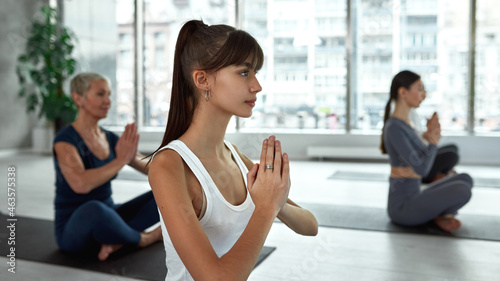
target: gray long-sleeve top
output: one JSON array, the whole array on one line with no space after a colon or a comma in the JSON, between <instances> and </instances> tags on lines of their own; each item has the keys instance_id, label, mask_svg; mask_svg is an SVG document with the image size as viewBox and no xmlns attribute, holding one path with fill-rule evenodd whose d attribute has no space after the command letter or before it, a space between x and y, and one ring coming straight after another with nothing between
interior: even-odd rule
<instances>
[{"instance_id":1,"label":"gray long-sleeve top","mask_svg":"<svg viewBox=\"0 0 500 281\"><path fill-rule=\"evenodd\" d=\"M386 122L384 130L384 138L385 148L390 158L390 162L391 166L400 167L411 167L419 176L426 176L430 170L434 161L437 151L437 146L432 144L425 145L414 129L408 124L402 120L391 116Z\"/></svg>"}]
</instances>

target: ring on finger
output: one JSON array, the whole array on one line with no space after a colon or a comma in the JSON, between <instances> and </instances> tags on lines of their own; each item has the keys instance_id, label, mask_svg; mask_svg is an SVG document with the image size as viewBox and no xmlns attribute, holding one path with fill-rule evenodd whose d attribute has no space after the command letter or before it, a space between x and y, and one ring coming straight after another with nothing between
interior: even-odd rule
<instances>
[{"instance_id":1,"label":"ring on finger","mask_svg":"<svg viewBox=\"0 0 500 281\"><path fill-rule=\"evenodd\" d=\"M273 170L274 169L274 165L266 165L265 168L266 170L269 169Z\"/></svg>"}]
</instances>

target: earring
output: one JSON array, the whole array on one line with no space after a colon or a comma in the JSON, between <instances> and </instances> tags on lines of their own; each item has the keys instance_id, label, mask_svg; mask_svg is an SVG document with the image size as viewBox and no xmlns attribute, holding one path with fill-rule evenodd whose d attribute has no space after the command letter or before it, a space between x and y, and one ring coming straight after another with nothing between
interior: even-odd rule
<instances>
[{"instance_id":1,"label":"earring","mask_svg":"<svg viewBox=\"0 0 500 281\"><path fill-rule=\"evenodd\" d=\"M206 90L205 93L205 99L207 102L210 98L211 97L210 90Z\"/></svg>"}]
</instances>

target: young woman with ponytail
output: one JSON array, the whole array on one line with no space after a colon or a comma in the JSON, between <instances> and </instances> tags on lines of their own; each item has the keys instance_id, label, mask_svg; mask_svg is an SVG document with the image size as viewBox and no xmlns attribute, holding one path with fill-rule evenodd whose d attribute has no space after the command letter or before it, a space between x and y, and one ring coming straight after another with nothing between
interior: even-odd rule
<instances>
[{"instance_id":1,"label":"young woman with ponytail","mask_svg":"<svg viewBox=\"0 0 500 281\"><path fill-rule=\"evenodd\" d=\"M467 174L459 174L451 175L430 184L424 191L420 191L421 178L426 176L430 171L438 151L437 145L441 137L441 130L436 114L429 120L427 127L426 138L429 144L425 145L411 124L410 119L410 112L412 108L417 108L424 99L426 92L419 75L409 71L402 71L393 78L390 91L390 97L385 110L381 149L384 154L389 154L391 167L390 186L388 205L388 213L392 221L398 224L409 226L419 225L432 221L441 229L451 232L461 227L461 223L455 217L459 209L470 200L473 183L472 178ZM396 103L394 111L390 117L392 102Z\"/></svg>"},{"instance_id":2,"label":"young woman with ponytail","mask_svg":"<svg viewBox=\"0 0 500 281\"><path fill-rule=\"evenodd\" d=\"M201 21L193 20L184 24L179 33L175 53L170 110L165 134L161 145L152 155L149 171L149 179L159 211L166 255L167 273L166 280L246 280L250 275L272 225L276 217L297 233L304 235L317 235L318 224L312 213L300 207L288 198L290 186L288 154L282 152L281 144L273 135L263 141L259 165L255 164L224 139L226 128L232 116L250 117L261 89L255 74L263 65L263 53L255 39L245 32L226 25L206 25Z\"/></svg>"}]
</instances>

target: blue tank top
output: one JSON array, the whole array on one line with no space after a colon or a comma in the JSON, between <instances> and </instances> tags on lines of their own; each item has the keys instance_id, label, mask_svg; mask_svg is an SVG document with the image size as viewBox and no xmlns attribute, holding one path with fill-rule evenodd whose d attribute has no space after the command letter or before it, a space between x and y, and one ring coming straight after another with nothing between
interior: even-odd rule
<instances>
[{"instance_id":1,"label":"blue tank top","mask_svg":"<svg viewBox=\"0 0 500 281\"><path fill-rule=\"evenodd\" d=\"M56 232L64 225L72 212L80 205L90 200L97 200L109 203L111 199L111 181L116 175L110 180L86 194L79 194L74 192L69 185L61 172L55 151L54 150L53 156L56 175L56 183L55 209L56 221L55 219ZM115 149L118 139L117 135L101 128L105 134L109 145L109 155L107 159L101 160L96 157L89 149L81 137L71 124L57 133L53 143L64 142L71 144L76 148L86 169L98 168L107 164L116 158Z\"/></svg>"}]
</instances>

